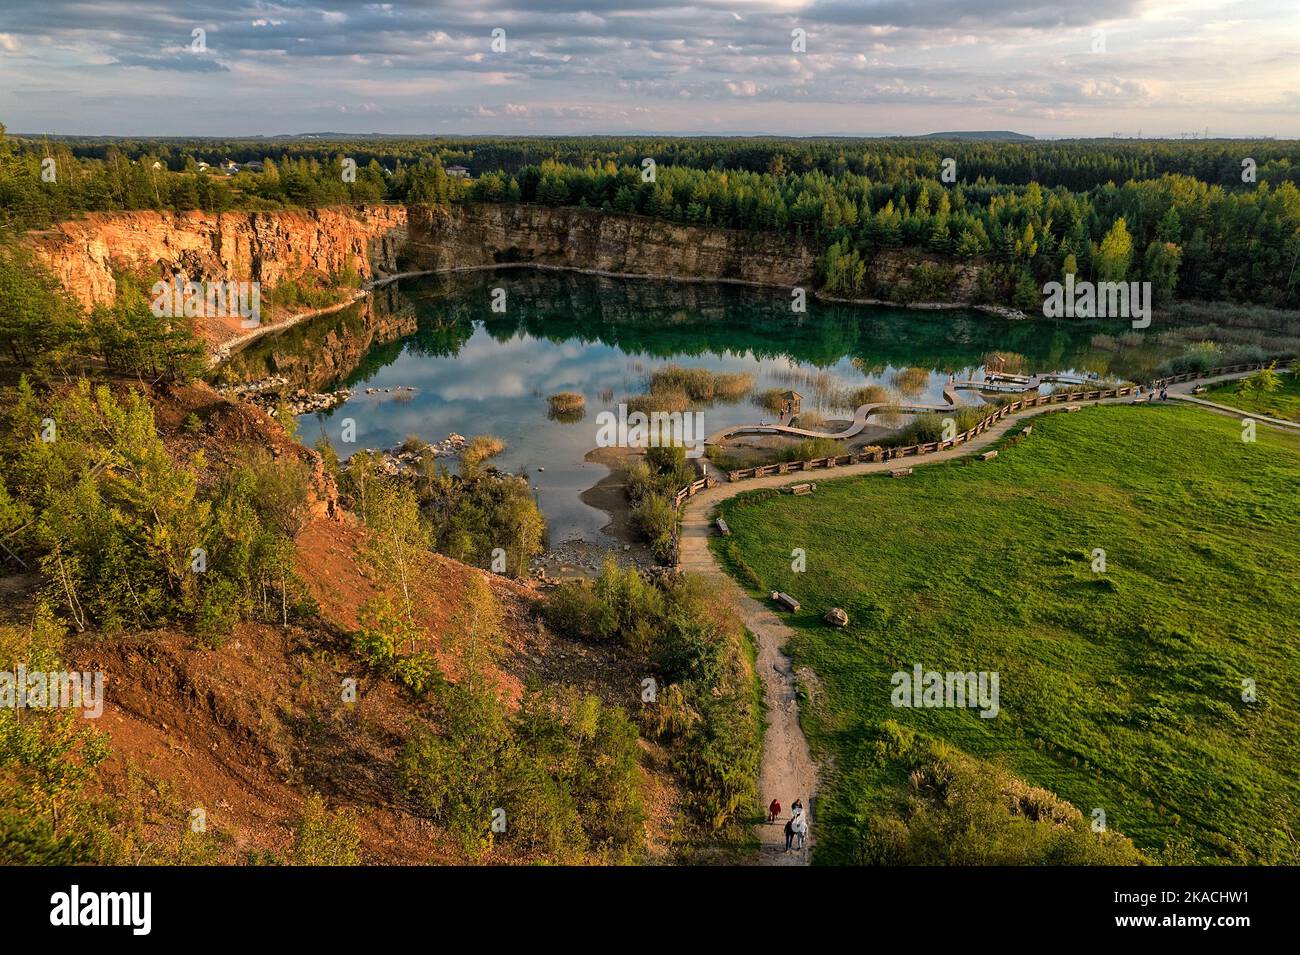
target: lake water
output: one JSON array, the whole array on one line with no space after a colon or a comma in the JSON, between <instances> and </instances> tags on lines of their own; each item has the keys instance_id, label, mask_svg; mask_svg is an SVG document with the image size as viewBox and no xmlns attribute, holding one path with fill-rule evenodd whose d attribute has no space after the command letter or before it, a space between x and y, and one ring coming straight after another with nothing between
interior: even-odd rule
<instances>
[{"instance_id":1,"label":"lake water","mask_svg":"<svg viewBox=\"0 0 1300 955\"><path fill-rule=\"evenodd\" d=\"M610 279L562 272L516 269L404 280L379 291L371 301L260 340L235 359L234 368L246 378L279 373L310 389L352 388L355 396L329 413L300 417L299 437L309 445L324 431L343 458L360 448L391 448L409 435L434 443L452 433L497 435L508 445L495 462L502 470L528 474L555 543L575 538L596 541L609 517L578 498L608 471L583 459L596 444L597 414L644 390L648 374L667 363L750 374L756 379L755 394L769 388L792 388L805 396L803 408L849 418L853 409L836 406L836 393L869 384L892 386L895 371L918 366L931 372L923 387L906 395L910 401L941 403L944 380L982 377L984 355L999 350L1024 354L1028 372L1113 372L1114 354L1094 350L1089 342L1098 332L1119 333L1126 326L1093 322L1008 321L971 311L927 312L809 302L806 314L792 314L788 291L725 285ZM702 405L706 434L730 425L774 418L749 400ZM547 396L562 390L582 393L587 412L579 422L565 423L548 417ZM344 418L355 420L356 444L340 442ZM504 289L504 312L493 312L494 289Z\"/></svg>"}]
</instances>

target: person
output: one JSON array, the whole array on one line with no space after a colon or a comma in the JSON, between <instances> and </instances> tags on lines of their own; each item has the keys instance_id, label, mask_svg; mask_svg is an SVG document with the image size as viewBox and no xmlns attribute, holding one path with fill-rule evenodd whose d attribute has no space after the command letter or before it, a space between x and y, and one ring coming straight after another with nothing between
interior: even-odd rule
<instances>
[{"instance_id":1,"label":"person","mask_svg":"<svg viewBox=\"0 0 1300 955\"><path fill-rule=\"evenodd\" d=\"M793 816L791 820L787 820L784 827L785 841L785 851L789 852L794 837Z\"/></svg>"},{"instance_id":2,"label":"person","mask_svg":"<svg viewBox=\"0 0 1300 955\"><path fill-rule=\"evenodd\" d=\"M792 814L798 814L803 812L803 805L801 799L796 798L791 806Z\"/></svg>"},{"instance_id":3,"label":"person","mask_svg":"<svg viewBox=\"0 0 1300 955\"><path fill-rule=\"evenodd\" d=\"M805 845L805 841L808 831L808 825L806 817L804 813L801 812L792 816L791 823L791 827L794 835L798 837L798 848L803 849Z\"/></svg>"},{"instance_id":4,"label":"person","mask_svg":"<svg viewBox=\"0 0 1300 955\"><path fill-rule=\"evenodd\" d=\"M1168 398L1167 386L1162 386L1160 393L1160 399L1167 402Z\"/></svg>"},{"instance_id":5,"label":"person","mask_svg":"<svg viewBox=\"0 0 1300 955\"><path fill-rule=\"evenodd\" d=\"M774 798L771 802L768 808L768 820L769 824L774 823L777 817L779 817L782 808L779 800Z\"/></svg>"}]
</instances>

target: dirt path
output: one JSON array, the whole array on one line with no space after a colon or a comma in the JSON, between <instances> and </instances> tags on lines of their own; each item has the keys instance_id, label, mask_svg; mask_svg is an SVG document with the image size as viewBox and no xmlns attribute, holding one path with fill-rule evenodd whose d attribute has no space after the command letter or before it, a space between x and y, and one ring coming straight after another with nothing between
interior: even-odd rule
<instances>
[{"instance_id":1,"label":"dirt path","mask_svg":"<svg viewBox=\"0 0 1300 955\"><path fill-rule=\"evenodd\" d=\"M1066 413L1060 404L1026 409L1002 419L984 433L960 445L922 457L850 465L811 474L803 472L719 484L687 500L683 506L679 564L683 570L705 576L720 596L734 602L747 628L754 634L758 648L758 669L763 682L768 718L758 785L759 806L766 807L774 797L780 800L786 818L793 799L800 798L808 809L810 824L809 847L802 852L784 852L783 824L756 826L761 847L756 862L761 865L808 865L817 825L816 801L818 770L799 722L797 683L792 664L782 649L794 632L769 607L748 595L716 561L708 545L717 504L742 492L764 488L777 488L791 484L884 472L916 464L929 464L972 455L1023 426L1024 420L1049 412ZM1079 405L1132 404L1132 397L1073 403ZM708 470L710 476L721 476L715 469ZM1243 377L1247 372L1222 378Z\"/></svg>"}]
</instances>

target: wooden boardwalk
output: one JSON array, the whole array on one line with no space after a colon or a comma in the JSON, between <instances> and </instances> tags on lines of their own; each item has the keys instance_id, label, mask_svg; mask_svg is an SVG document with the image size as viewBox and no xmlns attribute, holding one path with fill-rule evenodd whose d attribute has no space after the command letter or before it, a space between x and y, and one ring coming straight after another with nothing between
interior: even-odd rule
<instances>
[{"instance_id":1,"label":"wooden boardwalk","mask_svg":"<svg viewBox=\"0 0 1300 955\"><path fill-rule=\"evenodd\" d=\"M785 852L782 824L756 826L761 849L755 861L761 865L807 865L817 830L818 769L800 725L798 705L798 676L783 648L794 632L770 606L748 595L717 562L709 545L717 504L748 490L782 487L808 479L797 474L777 474L724 483L713 478L696 482L700 490L679 498L681 518L679 565L682 570L704 576L719 597L732 603L757 642L757 666L764 690L768 718L758 788L760 811L774 798L781 800L785 814L794 797L803 799L811 825L807 850ZM1035 416L1062 411L1061 403L1034 404L1011 412L962 443L928 453L916 463L935 463L978 453ZM899 466L895 460L845 465L835 468L835 478L890 472ZM1076 399L1076 405L1134 404L1132 394L1101 399ZM1171 397L1180 397L1200 382L1170 383ZM1242 377L1249 372L1241 371L1206 380L1211 382ZM1294 427L1292 421L1278 423Z\"/></svg>"},{"instance_id":2,"label":"wooden boardwalk","mask_svg":"<svg viewBox=\"0 0 1300 955\"><path fill-rule=\"evenodd\" d=\"M916 403L904 403L879 402L864 404L857 408L853 421L843 431L829 432L791 427L783 424L741 424L722 429L707 438L705 445L715 445L729 437L739 434L781 434L811 438L826 438L841 440L856 436L865 429L872 415L886 411L907 414L917 414L931 411L940 412L953 412L960 406L951 382L944 386L944 397L948 403L944 405Z\"/></svg>"}]
</instances>

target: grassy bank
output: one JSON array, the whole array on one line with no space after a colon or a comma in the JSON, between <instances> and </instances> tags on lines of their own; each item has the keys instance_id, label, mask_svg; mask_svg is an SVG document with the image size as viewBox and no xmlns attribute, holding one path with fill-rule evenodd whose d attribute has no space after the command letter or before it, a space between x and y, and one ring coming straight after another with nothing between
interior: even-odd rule
<instances>
[{"instance_id":1,"label":"grassy bank","mask_svg":"<svg viewBox=\"0 0 1300 955\"><path fill-rule=\"evenodd\" d=\"M1288 374L1279 374L1280 386L1276 391L1270 393L1244 388L1240 381L1226 382L1211 388L1202 396L1207 400L1263 416L1300 422L1300 375L1292 371Z\"/></svg>"},{"instance_id":2,"label":"grassy bank","mask_svg":"<svg viewBox=\"0 0 1300 955\"><path fill-rule=\"evenodd\" d=\"M896 806L909 778L879 747L886 720L942 741L1073 803L1087 819L1095 808L1151 855L1167 861L1296 862L1294 831L1300 827L1300 775L1292 757L1300 718L1300 652L1294 640L1299 554L1300 437L1261 429L1257 444L1242 443L1239 423L1191 408L1112 406L1038 419L1032 435L987 463L959 462L921 467L905 481L876 476L823 482L812 496L741 495L722 506L746 587L787 590L803 602L790 646L796 665L811 667L817 678L802 718L818 758L831 767L821 804L820 861L861 860L871 818ZM937 671L998 671L1001 713L983 720L976 710L898 708L891 705L891 674L917 664ZM839 631L819 619L832 605L846 608L851 624ZM791 548L807 550L806 572L791 571ZM1243 679L1257 682L1258 703L1243 703ZM1094 572L1095 549L1105 550L1105 572Z\"/></svg>"}]
</instances>

